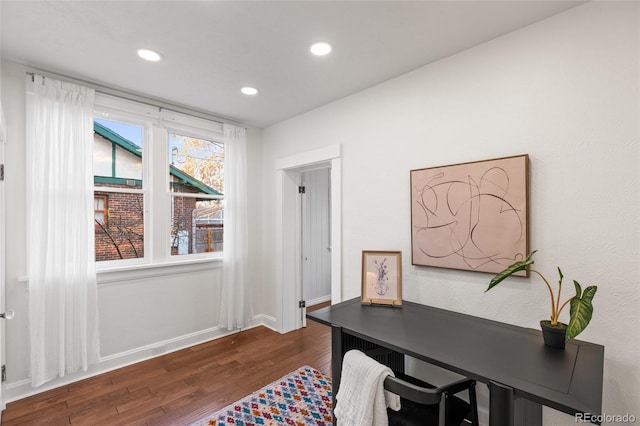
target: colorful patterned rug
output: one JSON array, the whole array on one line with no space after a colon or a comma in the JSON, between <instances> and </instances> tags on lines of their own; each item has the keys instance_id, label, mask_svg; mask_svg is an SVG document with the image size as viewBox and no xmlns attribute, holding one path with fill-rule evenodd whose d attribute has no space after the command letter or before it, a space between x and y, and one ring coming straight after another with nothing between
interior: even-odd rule
<instances>
[{"instance_id":1,"label":"colorful patterned rug","mask_svg":"<svg viewBox=\"0 0 640 426\"><path fill-rule=\"evenodd\" d=\"M193 426L263 426L280 425L303 426L331 426L333 421L331 380L316 370L308 366L304 366L242 399L220 410L214 414L193 424Z\"/></svg>"}]
</instances>

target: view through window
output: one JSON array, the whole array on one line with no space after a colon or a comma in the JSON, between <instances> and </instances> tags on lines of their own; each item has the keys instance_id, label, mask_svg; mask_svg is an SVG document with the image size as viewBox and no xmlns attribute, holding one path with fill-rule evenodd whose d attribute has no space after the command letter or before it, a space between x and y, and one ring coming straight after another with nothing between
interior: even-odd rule
<instances>
[{"instance_id":1,"label":"view through window","mask_svg":"<svg viewBox=\"0 0 640 426\"><path fill-rule=\"evenodd\" d=\"M94 124L94 172L95 240L95 257L97 261L139 258L144 256L144 208L143 185L143 131L141 126L106 120L95 119Z\"/></svg>"},{"instance_id":2,"label":"view through window","mask_svg":"<svg viewBox=\"0 0 640 426\"><path fill-rule=\"evenodd\" d=\"M158 219L158 223L168 223L170 228L160 233L156 227L152 237L168 240L167 255L173 256L221 252L223 248L224 204L224 146L221 142L190 136L188 132L166 131L166 138L159 137L146 143L153 143L153 149L168 147L168 171L164 160L159 166L144 156L144 127L138 124L95 118L94 123L94 196L96 261L113 261L145 257L145 245L151 244L144 231L150 225L145 223L145 210ZM145 176L156 182L158 174L169 182L168 191L150 191ZM168 210L150 210L145 204L158 206L158 197L166 197Z\"/></svg>"},{"instance_id":3,"label":"view through window","mask_svg":"<svg viewBox=\"0 0 640 426\"><path fill-rule=\"evenodd\" d=\"M169 177L171 196L171 255L180 255L223 251L223 242L224 204L223 200L224 182L224 150L222 144L207 140L174 133L169 133Z\"/></svg>"}]
</instances>

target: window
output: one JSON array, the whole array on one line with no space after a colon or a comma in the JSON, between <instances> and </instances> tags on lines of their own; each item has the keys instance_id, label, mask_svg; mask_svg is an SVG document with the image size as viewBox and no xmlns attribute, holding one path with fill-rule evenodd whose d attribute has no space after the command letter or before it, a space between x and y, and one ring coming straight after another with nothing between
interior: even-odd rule
<instances>
[{"instance_id":1,"label":"window","mask_svg":"<svg viewBox=\"0 0 640 426\"><path fill-rule=\"evenodd\" d=\"M107 226L107 195L98 195L97 193L94 197L94 212L95 228L100 229Z\"/></svg>"},{"instance_id":2,"label":"window","mask_svg":"<svg viewBox=\"0 0 640 426\"><path fill-rule=\"evenodd\" d=\"M221 124L104 95L97 95L94 119L94 194L96 259L98 268L103 269L128 265L157 264L183 259L220 257L223 249L224 201L224 150Z\"/></svg>"},{"instance_id":3,"label":"window","mask_svg":"<svg viewBox=\"0 0 640 426\"><path fill-rule=\"evenodd\" d=\"M94 119L94 199L96 214L95 241L96 261L107 261L144 258L144 202L142 165L143 127L136 124L100 119ZM107 209L107 197L110 203Z\"/></svg>"},{"instance_id":4,"label":"window","mask_svg":"<svg viewBox=\"0 0 640 426\"><path fill-rule=\"evenodd\" d=\"M199 253L218 252L222 251L223 222L224 160L224 149L222 144L207 140L175 133L169 133L169 189L171 193L171 255L181 255Z\"/></svg>"}]
</instances>

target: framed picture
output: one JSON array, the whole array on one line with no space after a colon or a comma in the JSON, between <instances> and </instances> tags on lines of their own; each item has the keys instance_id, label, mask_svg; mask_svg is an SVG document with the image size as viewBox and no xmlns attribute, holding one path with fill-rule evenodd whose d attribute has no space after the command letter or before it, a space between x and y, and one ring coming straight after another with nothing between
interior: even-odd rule
<instances>
[{"instance_id":1,"label":"framed picture","mask_svg":"<svg viewBox=\"0 0 640 426\"><path fill-rule=\"evenodd\" d=\"M361 299L362 303L391 305L396 306L402 306L402 255L400 251L362 251L362 288Z\"/></svg>"},{"instance_id":2,"label":"framed picture","mask_svg":"<svg viewBox=\"0 0 640 426\"><path fill-rule=\"evenodd\" d=\"M528 155L516 156L416 170L410 171L411 189L411 212L412 264L493 273L498 273L516 261L525 259L529 251L528 234ZM513 275L527 276L528 271L524 270Z\"/></svg>"}]
</instances>

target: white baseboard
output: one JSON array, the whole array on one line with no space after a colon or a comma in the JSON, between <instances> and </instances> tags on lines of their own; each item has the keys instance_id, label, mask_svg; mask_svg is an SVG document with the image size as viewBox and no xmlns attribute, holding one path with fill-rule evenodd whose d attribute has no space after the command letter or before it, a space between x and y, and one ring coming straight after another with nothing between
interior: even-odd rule
<instances>
[{"instance_id":1,"label":"white baseboard","mask_svg":"<svg viewBox=\"0 0 640 426\"><path fill-rule=\"evenodd\" d=\"M62 386L133 364L203 343L229 335L237 333L242 330L227 330L220 327L211 328L192 333L119 353L101 357L98 364L90 366L87 371L74 373L51 381L39 387L32 387L29 378L5 384L3 391L3 400L7 403L21 399ZM277 332L276 319L267 315L256 315L250 320L248 325L243 330L263 325Z\"/></svg>"},{"instance_id":2,"label":"white baseboard","mask_svg":"<svg viewBox=\"0 0 640 426\"><path fill-rule=\"evenodd\" d=\"M253 317L250 324L256 323L250 327L254 327L260 325L264 326L274 331L279 332L277 328L277 322L276 318L264 314L260 314Z\"/></svg>"}]
</instances>

